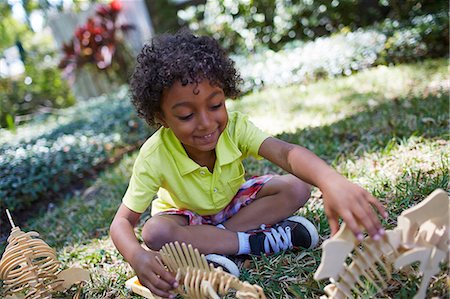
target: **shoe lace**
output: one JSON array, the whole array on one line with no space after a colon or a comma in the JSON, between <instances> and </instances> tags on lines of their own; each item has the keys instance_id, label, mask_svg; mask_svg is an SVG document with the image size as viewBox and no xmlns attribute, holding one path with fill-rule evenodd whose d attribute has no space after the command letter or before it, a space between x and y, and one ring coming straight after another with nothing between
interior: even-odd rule
<instances>
[{"instance_id":1,"label":"shoe lace","mask_svg":"<svg viewBox=\"0 0 450 299\"><path fill-rule=\"evenodd\" d=\"M274 228L270 228L270 232L266 230L266 227L263 223L260 228L267 231L263 231L266 237L264 241L264 249L266 254L274 253L278 253L282 250L287 250L293 248L291 237L291 229L288 225L284 228L280 226Z\"/></svg>"}]
</instances>

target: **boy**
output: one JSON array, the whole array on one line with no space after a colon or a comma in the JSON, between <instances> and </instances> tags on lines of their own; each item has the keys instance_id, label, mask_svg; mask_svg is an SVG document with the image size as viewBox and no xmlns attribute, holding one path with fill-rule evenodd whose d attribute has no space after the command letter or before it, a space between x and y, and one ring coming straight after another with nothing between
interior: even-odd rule
<instances>
[{"instance_id":1,"label":"boy","mask_svg":"<svg viewBox=\"0 0 450 299\"><path fill-rule=\"evenodd\" d=\"M152 216L144 225L142 235L145 245L152 250L159 250L165 243L177 241L191 244L202 253L228 255L272 253L299 247L312 248L317 245L318 235L314 225L301 216L291 216L309 199L310 183L320 188L323 194L325 211L333 234L337 232L339 215L343 219L358 238L362 239L361 224L376 241L384 234L373 206L385 217L386 212L380 203L365 190L345 179L314 154L305 148L276 139L259 130L243 115L237 112L228 113L225 104L226 98L235 98L239 93L240 78L232 62L212 38L195 36L188 32L182 31L176 34L160 36L144 47L137 59L137 65L131 81L132 99L139 115L151 125L162 127L143 144L134 166L130 184L111 226L111 237L119 251L134 269L141 283L161 297L173 298L169 291L178 285L173 276L161 267L155 257L157 252L145 250L138 242L133 230L143 212L152 204ZM281 176L267 175L245 181L242 160L249 155L265 158L291 174Z\"/></svg>"}]
</instances>

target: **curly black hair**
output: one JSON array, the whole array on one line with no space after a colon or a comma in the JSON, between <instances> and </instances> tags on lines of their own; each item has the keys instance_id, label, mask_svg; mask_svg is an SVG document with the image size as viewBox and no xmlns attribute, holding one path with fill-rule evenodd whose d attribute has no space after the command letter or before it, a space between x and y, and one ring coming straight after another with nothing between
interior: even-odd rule
<instances>
[{"instance_id":1,"label":"curly black hair","mask_svg":"<svg viewBox=\"0 0 450 299\"><path fill-rule=\"evenodd\" d=\"M192 83L199 83L204 79L209 80L211 84L222 88L226 97L235 99L240 93L239 85L242 81L238 72L234 66L234 62L227 56L225 52L213 38L205 36L196 36L184 28L175 34L166 34L153 38L150 43L146 44L137 57L137 63L130 82L131 100L137 111L138 116L142 118L151 126L159 126L156 115L161 112L160 103L163 91L171 86L176 81L180 81L183 86Z\"/></svg>"}]
</instances>

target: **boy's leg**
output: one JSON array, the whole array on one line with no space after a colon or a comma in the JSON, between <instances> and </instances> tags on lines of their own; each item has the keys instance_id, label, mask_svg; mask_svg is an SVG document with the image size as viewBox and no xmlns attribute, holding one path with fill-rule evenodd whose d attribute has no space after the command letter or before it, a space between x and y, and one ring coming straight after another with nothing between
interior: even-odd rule
<instances>
[{"instance_id":1,"label":"boy's leg","mask_svg":"<svg viewBox=\"0 0 450 299\"><path fill-rule=\"evenodd\" d=\"M165 244L169 242L184 242L198 248L200 252L205 254L214 253L228 255L233 255L239 252L239 242L237 232L244 232L253 229L259 228L261 224L274 224L290 216L307 202L310 194L310 186L292 175L286 175L282 176L276 176L266 182L259 192L257 193L254 201L246 207L242 208L232 217L223 223L226 229L222 229L211 225L188 225L188 217L181 215L157 215L150 218L144 226L142 233L143 240L149 248L154 250L158 250Z\"/></svg>"},{"instance_id":2,"label":"boy's leg","mask_svg":"<svg viewBox=\"0 0 450 299\"><path fill-rule=\"evenodd\" d=\"M247 206L241 209L232 217L223 223L227 229L236 232L241 232L259 228L261 224L274 224L290 216L305 204L309 198L310 194L310 185L304 182L292 175L275 176L269 180L256 195L255 200Z\"/></svg>"},{"instance_id":3,"label":"boy's leg","mask_svg":"<svg viewBox=\"0 0 450 299\"><path fill-rule=\"evenodd\" d=\"M238 238L236 233L228 230L223 229L210 225L188 225L188 217L181 215L155 215L148 220L145 224L142 231L142 236L145 243L151 250L159 250L164 244L177 241L183 243L190 244L204 254L215 253L229 255L238 253Z\"/></svg>"}]
</instances>

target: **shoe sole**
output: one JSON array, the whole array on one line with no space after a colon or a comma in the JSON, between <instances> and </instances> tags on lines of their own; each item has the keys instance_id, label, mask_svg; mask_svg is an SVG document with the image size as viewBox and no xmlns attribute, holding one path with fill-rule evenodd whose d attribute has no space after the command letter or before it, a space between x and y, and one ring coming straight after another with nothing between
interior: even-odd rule
<instances>
[{"instance_id":1,"label":"shoe sole","mask_svg":"<svg viewBox=\"0 0 450 299\"><path fill-rule=\"evenodd\" d=\"M288 220L299 223L304 226L310 235L311 240L311 244L310 245L307 249L312 249L316 247L318 243L319 239L319 236L316 228L310 221L305 218L301 216L292 216L286 219Z\"/></svg>"},{"instance_id":2,"label":"shoe sole","mask_svg":"<svg viewBox=\"0 0 450 299\"><path fill-rule=\"evenodd\" d=\"M223 268L223 270L239 278L240 274L240 273L239 269L235 263L226 257L221 255L215 254L209 254L205 256L209 265L210 262L215 263Z\"/></svg>"}]
</instances>

